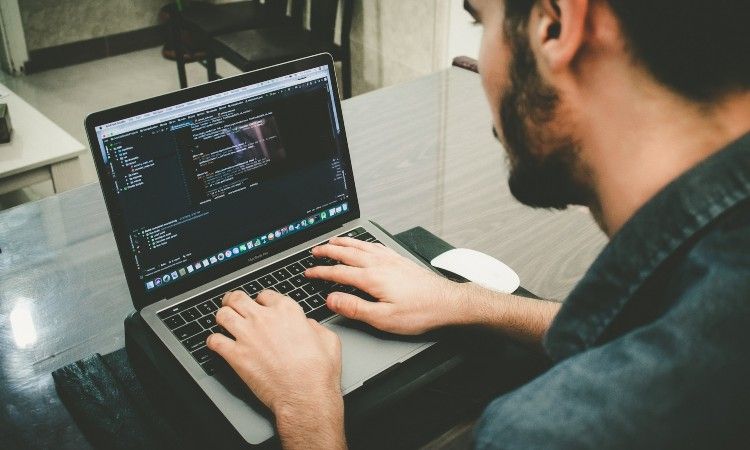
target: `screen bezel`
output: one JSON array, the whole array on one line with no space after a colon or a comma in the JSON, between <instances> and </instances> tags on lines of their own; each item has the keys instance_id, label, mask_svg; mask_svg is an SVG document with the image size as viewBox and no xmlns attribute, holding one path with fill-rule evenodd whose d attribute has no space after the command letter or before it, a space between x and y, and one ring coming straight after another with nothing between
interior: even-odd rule
<instances>
[{"instance_id":1,"label":"screen bezel","mask_svg":"<svg viewBox=\"0 0 750 450\"><path fill-rule=\"evenodd\" d=\"M331 54L323 53L196 86L90 114L85 120L85 127L123 269L134 306L137 310L162 299L174 297L248 266L259 261L258 254L274 255L340 227L345 223L361 217L354 179L333 61ZM334 93L333 97L341 131L341 153L348 189L348 211L320 225L294 234L261 248L258 252L249 252L243 256L224 262L218 268L189 276L185 281L151 291L146 290L145 283L139 276L125 226L122 217L122 212L118 206L114 183L104 163L96 132L96 127L131 117L223 92L318 67L327 64Z\"/></svg>"}]
</instances>

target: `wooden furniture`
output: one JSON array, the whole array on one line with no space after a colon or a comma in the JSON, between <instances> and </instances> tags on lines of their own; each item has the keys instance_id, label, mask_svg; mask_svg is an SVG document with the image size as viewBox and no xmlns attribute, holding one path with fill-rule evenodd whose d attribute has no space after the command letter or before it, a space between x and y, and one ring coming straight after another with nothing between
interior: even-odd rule
<instances>
[{"instance_id":1,"label":"wooden furniture","mask_svg":"<svg viewBox=\"0 0 750 450\"><path fill-rule=\"evenodd\" d=\"M315 0L310 3L310 29L306 28L303 23L303 2L299 0L292 0L292 23L284 26L264 27L217 35L208 40L208 61L219 56L244 72L319 53L330 53L335 61L342 62L342 89L344 98L351 98L351 69L350 34L352 19L352 0ZM336 43L335 30L340 1L342 5L340 43ZM215 62L207 64L208 78L212 80L217 78Z\"/></svg>"},{"instance_id":2,"label":"wooden furniture","mask_svg":"<svg viewBox=\"0 0 750 450\"><path fill-rule=\"evenodd\" d=\"M478 64L477 60L467 56L457 56L452 61L452 66L457 67L468 70L473 72L478 73Z\"/></svg>"},{"instance_id":3,"label":"wooden furniture","mask_svg":"<svg viewBox=\"0 0 750 450\"><path fill-rule=\"evenodd\" d=\"M83 183L81 163L78 157L88 149L34 108L0 83L0 102L7 103L13 129L10 143L0 144L0 195L44 181L51 180L56 194L79 186Z\"/></svg>"},{"instance_id":4,"label":"wooden furniture","mask_svg":"<svg viewBox=\"0 0 750 450\"><path fill-rule=\"evenodd\" d=\"M215 57L205 57L205 48L210 39L216 36L228 33L265 27L271 27L291 24L291 19L286 16L287 0L266 0L263 4L258 0L244 0L242 1L219 4L207 3L203 1L182 1L182 10L175 4L170 9L170 16L169 21L178 73L179 82L181 89L187 87L185 63L196 55L203 55L201 62L206 68L209 74L209 81L216 78Z\"/></svg>"},{"instance_id":5,"label":"wooden furniture","mask_svg":"<svg viewBox=\"0 0 750 450\"><path fill-rule=\"evenodd\" d=\"M584 209L571 209L563 212L531 209L516 202L508 191L506 161L501 147L492 135L490 114L477 75L455 67L408 83L343 101L343 110L362 212L394 233L420 225L455 245L480 250L503 260L518 272L524 286L540 296L562 299L568 294L607 240ZM133 309L99 187L95 184L0 213L0 370L0 397L3 403L0 422L5 448L90 449L89 445L58 398L50 373L55 369L97 352L104 354L124 346L123 319ZM449 446L451 433L465 438L471 429L471 421L460 422L437 442ZM389 431L396 436L414 428L407 422ZM425 420L416 414L410 420Z\"/></svg>"}]
</instances>

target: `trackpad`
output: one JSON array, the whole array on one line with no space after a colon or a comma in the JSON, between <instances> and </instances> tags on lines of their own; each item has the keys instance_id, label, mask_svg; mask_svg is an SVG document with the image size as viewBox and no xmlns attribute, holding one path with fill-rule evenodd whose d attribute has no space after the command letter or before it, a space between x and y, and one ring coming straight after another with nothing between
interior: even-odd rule
<instances>
[{"instance_id":1,"label":"trackpad","mask_svg":"<svg viewBox=\"0 0 750 450\"><path fill-rule=\"evenodd\" d=\"M378 331L368 325L341 317L337 317L324 324L339 335L342 347L342 390L344 394L348 393L361 386L364 382L395 364L403 361L429 347L434 342L422 336L412 337L404 337Z\"/></svg>"}]
</instances>

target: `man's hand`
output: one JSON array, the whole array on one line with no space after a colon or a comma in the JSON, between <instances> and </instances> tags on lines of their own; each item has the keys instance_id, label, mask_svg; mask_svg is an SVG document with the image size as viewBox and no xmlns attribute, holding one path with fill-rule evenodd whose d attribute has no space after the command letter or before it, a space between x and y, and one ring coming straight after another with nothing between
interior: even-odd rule
<instances>
[{"instance_id":1,"label":"man's hand","mask_svg":"<svg viewBox=\"0 0 750 450\"><path fill-rule=\"evenodd\" d=\"M494 292L472 283L456 283L436 275L380 244L369 243L350 238L331 238L328 244L313 249L313 256L330 258L343 263L333 266L319 266L308 269L305 273L307 277L324 279L355 287L375 297L378 302L369 302L352 295L336 292L329 294L327 304L329 308L343 316L365 322L381 330L406 335L416 335L441 327L453 325L477 325L495 329L517 340L538 346L560 307L559 303L532 299Z\"/></svg>"},{"instance_id":2,"label":"man's hand","mask_svg":"<svg viewBox=\"0 0 750 450\"><path fill-rule=\"evenodd\" d=\"M227 330L236 340L231 339L221 334L211 334L207 341L207 347L223 357L260 400L269 407L276 417L278 431L285 448L310 448L315 447L340 448L345 446L343 428L343 401L340 387L341 369L341 352L339 339L334 333L313 320L306 318L301 307L291 299L272 291L262 291L254 301L241 291L227 293L216 317L217 323Z\"/></svg>"},{"instance_id":3,"label":"man's hand","mask_svg":"<svg viewBox=\"0 0 750 450\"><path fill-rule=\"evenodd\" d=\"M350 294L335 292L328 296L327 305L333 311L343 316L364 322L384 331L406 335L417 335L437 328L455 323L462 296L455 295L462 287L427 270L385 246L345 237L334 237L326 244L313 249L313 255L318 258L327 257L344 263L333 266L318 266L306 270L305 275L310 278L320 278L355 287L375 297L379 302L369 302Z\"/></svg>"}]
</instances>

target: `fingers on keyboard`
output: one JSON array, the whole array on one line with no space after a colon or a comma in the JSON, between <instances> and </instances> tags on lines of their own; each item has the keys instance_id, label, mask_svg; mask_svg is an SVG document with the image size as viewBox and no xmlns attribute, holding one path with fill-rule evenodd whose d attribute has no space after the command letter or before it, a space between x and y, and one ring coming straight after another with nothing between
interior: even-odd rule
<instances>
[{"instance_id":1,"label":"fingers on keyboard","mask_svg":"<svg viewBox=\"0 0 750 450\"><path fill-rule=\"evenodd\" d=\"M298 302L307 316L320 322L336 314L326 307L325 297L332 291L349 292L368 300L374 300L371 296L350 286L345 286L322 280L310 280L303 276L305 269L319 265L335 265L339 263L331 258L315 258L308 249L275 264L261 273L253 273L250 280L245 279L230 290L243 290L252 298L264 289L271 289L288 296ZM170 307L158 313L160 319L209 375L213 375L222 361L206 347L206 339L213 333L220 333L232 339L232 335L216 323L216 312L222 305L224 291L209 297L201 296ZM362 241L380 243L361 227L341 235Z\"/></svg>"}]
</instances>

